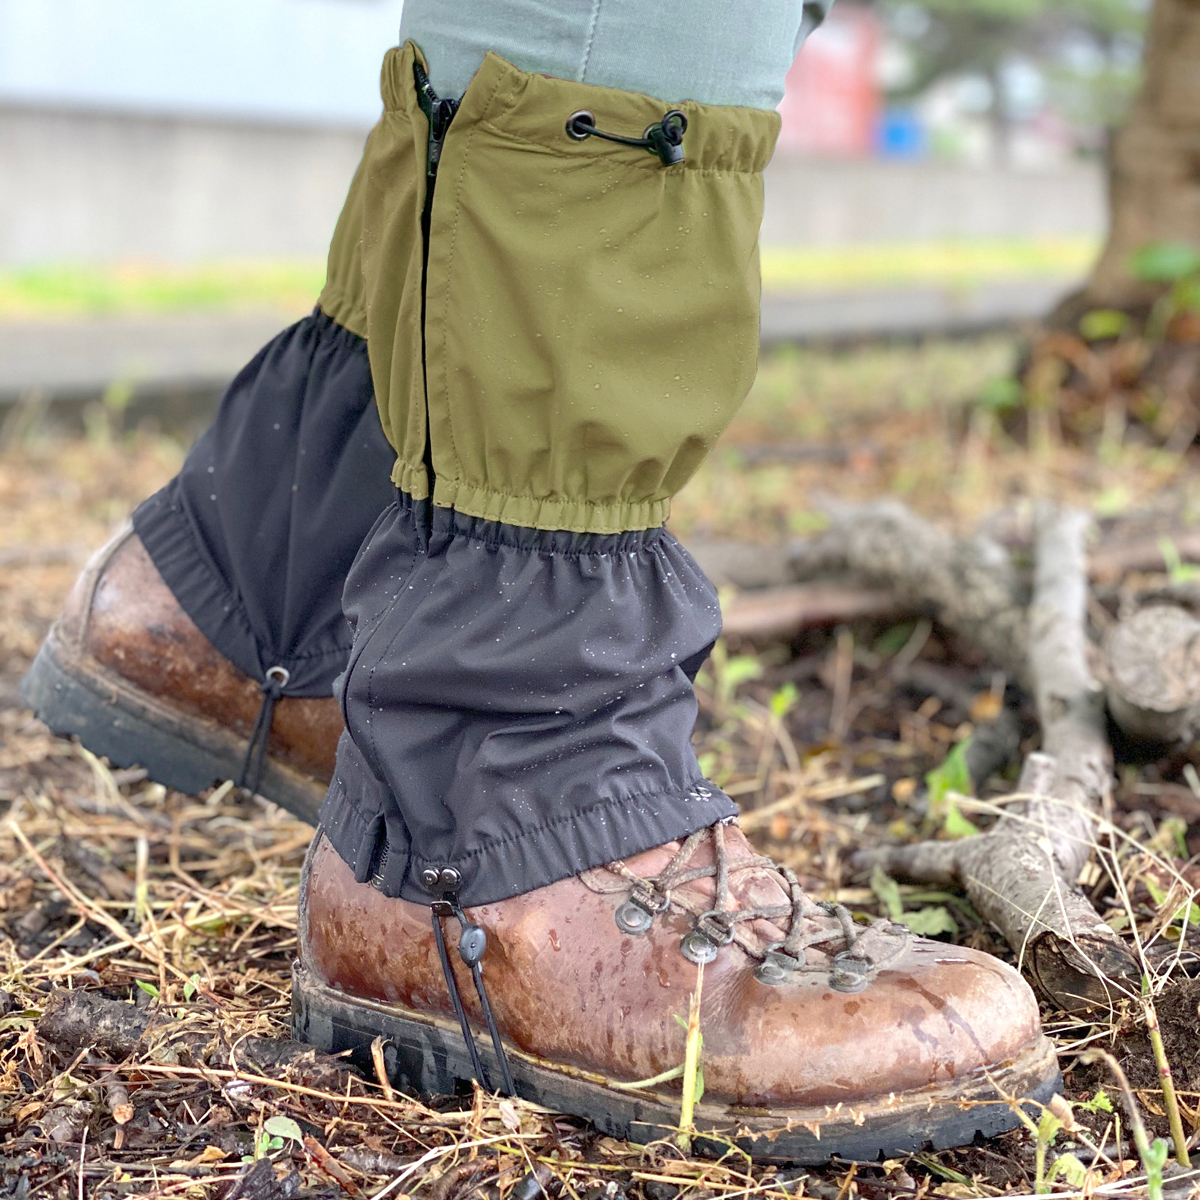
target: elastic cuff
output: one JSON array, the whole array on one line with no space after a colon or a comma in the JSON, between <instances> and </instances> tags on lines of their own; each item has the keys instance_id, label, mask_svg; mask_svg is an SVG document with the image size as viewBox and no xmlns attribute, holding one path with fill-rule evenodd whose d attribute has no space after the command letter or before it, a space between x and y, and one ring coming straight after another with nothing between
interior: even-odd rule
<instances>
[{"instance_id":1,"label":"elastic cuff","mask_svg":"<svg viewBox=\"0 0 1200 1200\"><path fill-rule=\"evenodd\" d=\"M557 496L542 497L501 492L488 487L438 476L435 482L433 500L434 506L491 522L524 528L575 533L613 534L658 528L665 524L670 512L670 498L636 502L616 501L603 504ZM398 459L391 474L392 483L412 500L425 499L429 493L425 466Z\"/></svg>"}]
</instances>

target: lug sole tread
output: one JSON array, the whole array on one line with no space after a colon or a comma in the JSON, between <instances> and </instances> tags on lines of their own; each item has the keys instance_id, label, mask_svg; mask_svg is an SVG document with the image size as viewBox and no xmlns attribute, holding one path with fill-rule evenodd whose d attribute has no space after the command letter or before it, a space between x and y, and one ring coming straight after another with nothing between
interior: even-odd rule
<instances>
[{"instance_id":1,"label":"lug sole tread","mask_svg":"<svg viewBox=\"0 0 1200 1200\"><path fill-rule=\"evenodd\" d=\"M837 1110L782 1111L770 1116L700 1104L697 1109L697 1150L714 1156L728 1151L731 1142L759 1159L808 1164L824 1163L833 1157L866 1162L913 1151L961 1146L1011 1130L1021 1123L1000 1092L1041 1104L1047 1102L1062 1082L1052 1044L1044 1037L1015 1062L999 1065L990 1078L890 1098L891 1102ZM378 1034L387 1039L383 1057L393 1084L426 1097L460 1092L471 1078L470 1062L458 1026L368 1000L354 999L323 984L298 963L293 966L293 1036L331 1054L349 1051L352 1059L372 1076L371 1042ZM610 1136L641 1144L677 1133L678 1098L660 1093L637 1093L606 1087L600 1077L547 1063L508 1048L518 1093L550 1110L582 1116ZM486 1036L476 1040L489 1080L499 1079L494 1052Z\"/></svg>"}]
</instances>

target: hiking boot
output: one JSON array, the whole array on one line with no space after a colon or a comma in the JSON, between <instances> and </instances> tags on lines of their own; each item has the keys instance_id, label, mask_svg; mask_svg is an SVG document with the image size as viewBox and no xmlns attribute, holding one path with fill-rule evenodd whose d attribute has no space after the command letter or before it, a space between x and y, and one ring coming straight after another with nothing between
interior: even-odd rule
<instances>
[{"instance_id":1,"label":"hiking boot","mask_svg":"<svg viewBox=\"0 0 1200 1200\"><path fill-rule=\"evenodd\" d=\"M85 567L22 683L22 699L56 734L77 736L86 748L120 766L142 765L155 782L194 795L225 779L244 780L250 789L314 824L333 766L342 718L335 698L265 697L265 689L225 659L184 612L160 576L132 526L126 525Z\"/></svg>"},{"instance_id":2,"label":"hiking boot","mask_svg":"<svg viewBox=\"0 0 1200 1200\"><path fill-rule=\"evenodd\" d=\"M293 969L294 1034L326 1051L349 1051L370 1073L372 1039L383 1037L386 1068L395 1084L424 1095L453 1093L471 1079L592 1122L607 1134L641 1143L667 1136L678 1126L689 997L699 987L704 1094L694 1113L700 1150L723 1154L732 1142L761 1158L818 1163L835 1155L858 1160L965 1143L1016 1127L1015 1100L1047 1101L1059 1083L1057 1062L1029 988L1015 970L984 953L921 939L886 921L857 925L843 907L812 902L789 871L758 855L735 824L719 824L676 842L503 901L463 911L456 901L456 871L425 870L433 907L388 897L355 876L320 832L310 851L301 891L299 960Z\"/></svg>"}]
</instances>

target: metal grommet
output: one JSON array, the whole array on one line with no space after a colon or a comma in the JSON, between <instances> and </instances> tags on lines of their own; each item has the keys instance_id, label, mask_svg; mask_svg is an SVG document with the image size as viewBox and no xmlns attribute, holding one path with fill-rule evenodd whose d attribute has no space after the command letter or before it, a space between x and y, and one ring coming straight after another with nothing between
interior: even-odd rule
<instances>
[{"instance_id":1,"label":"metal grommet","mask_svg":"<svg viewBox=\"0 0 1200 1200\"><path fill-rule=\"evenodd\" d=\"M591 135L591 129L580 129L578 122L585 122L589 125L594 127L595 121L594 114L587 110L577 110L568 117L565 127L567 135L574 140L580 141L584 140Z\"/></svg>"},{"instance_id":2,"label":"metal grommet","mask_svg":"<svg viewBox=\"0 0 1200 1200\"><path fill-rule=\"evenodd\" d=\"M290 672L285 668L281 666L273 666L266 671L265 675L266 679L277 683L281 688L286 686L290 680Z\"/></svg>"},{"instance_id":3,"label":"metal grommet","mask_svg":"<svg viewBox=\"0 0 1200 1200\"><path fill-rule=\"evenodd\" d=\"M437 886L439 879L439 871L435 868L425 868L420 875L420 882L425 889L432 892Z\"/></svg>"},{"instance_id":4,"label":"metal grommet","mask_svg":"<svg viewBox=\"0 0 1200 1200\"><path fill-rule=\"evenodd\" d=\"M873 965L869 960L854 955L845 950L832 959L829 976L829 985L832 989L847 993L854 993L863 990L869 983Z\"/></svg>"},{"instance_id":5,"label":"metal grommet","mask_svg":"<svg viewBox=\"0 0 1200 1200\"><path fill-rule=\"evenodd\" d=\"M801 960L794 956L785 952L777 945L767 949L763 960L755 970L754 976L757 981L768 986L780 986L789 982L792 974L801 964Z\"/></svg>"},{"instance_id":6,"label":"metal grommet","mask_svg":"<svg viewBox=\"0 0 1200 1200\"><path fill-rule=\"evenodd\" d=\"M457 890L461 884L461 874L455 868L444 868L438 873L437 886L441 889L448 892L458 891Z\"/></svg>"},{"instance_id":7,"label":"metal grommet","mask_svg":"<svg viewBox=\"0 0 1200 1200\"><path fill-rule=\"evenodd\" d=\"M622 932L634 936L641 936L648 932L653 922L653 915L647 909L631 900L627 900L618 907L614 914L615 923Z\"/></svg>"},{"instance_id":8,"label":"metal grommet","mask_svg":"<svg viewBox=\"0 0 1200 1200\"><path fill-rule=\"evenodd\" d=\"M717 956L719 948L704 932L698 929L694 929L681 940L680 951L685 959L696 964L706 964L714 960Z\"/></svg>"}]
</instances>

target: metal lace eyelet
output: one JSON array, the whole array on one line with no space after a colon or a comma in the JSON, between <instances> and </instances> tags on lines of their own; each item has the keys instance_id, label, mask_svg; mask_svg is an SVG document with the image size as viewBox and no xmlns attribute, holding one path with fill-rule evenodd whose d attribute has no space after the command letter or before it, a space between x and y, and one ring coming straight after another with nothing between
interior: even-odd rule
<instances>
[{"instance_id":1,"label":"metal lace eyelet","mask_svg":"<svg viewBox=\"0 0 1200 1200\"><path fill-rule=\"evenodd\" d=\"M801 965L803 960L782 950L782 943L767 948L763 960L755 970L754 975L757 981L769 986L780 986L787 983L796 969Z\"/></svg>"},{"instance_id":2,"label":"metal lace eyelet","mask_svg":"<svg viewBox=\"0 0 1200 1200\"><path fill-rule=\"evenodd\" d=\"M614 914L615 923L622 932L634 936L641 936L648 932L653 922L653 914L644 907L631 899L624 902L617 908Z\"/></svg>"},{"instance_id":3,"label":"metal lace eyelet","mask_svg":"<svg viewBox=\"0 0 1200 1200\"><path fill-rule=\"evenodd\" d=\"M594 114L587 110L577 110L568 117L565 127L567 135L574 140L581 141L590 136L595 123Z\"/></svg>"},{"instance_id":4,"label":"metal lace eyelet","mask_svg":"<svg viewBox=\"0 0 1200 1200\"><path fill-rule=\"evenodd\" d=\"M670 902L670 892L661 893L639 885L614 913L614 918L618 927L621 931L634 936L639 936L649 931L654 917L668 910Z\"/></svg>"},{"instance_id":5,"label":"metal lace eyelet","mask_svg":"<svg viewBox=\"0 0 1200 1200\"><path fill-rule=\"evenodd\" d=\"M848 951L843 951L834 957L831 963L828 982L832 989L847 993L854 993L863 990L870 981L873 965L870 960L856 955Z\"/></svg>"},{"instance_id":6,"label":"metal lace eyelet","mask_svg":"<svg viewBox=\"0 0 1200 1200\"><path fill-rule=\"evenodd\" d=\"M271 666L265 673L266 679L277 683L280 688L286 687L290 680L290 672L285 668L281 666Z\"/></svg>"},{"instance_id":7,"label":"metal lace eyelet","mask_svg":"<svg viewBox=\"0 0 1200 1200\"><path fill-rule=\"evenodd\" d=\"M721 919L722 914L716 910L710 910L697 918L693 929L681 940L680 949L684 957L696 964L711 962L716 956L719 950L733 940L733 928Z\"/></svg>"},{"instance_id":8,"label":"metal lace eyelet","mask_svg":"<svg viewBox=\"0 0 1200 1200\"><path fill-rule=\"evenodd\" d=\"M709 963L715 959L719 951L719 946L715 943L702 931L698 929L694 929L681 940L680 951L684 958L697 965Z\"/></svg>"}]
</instances>

